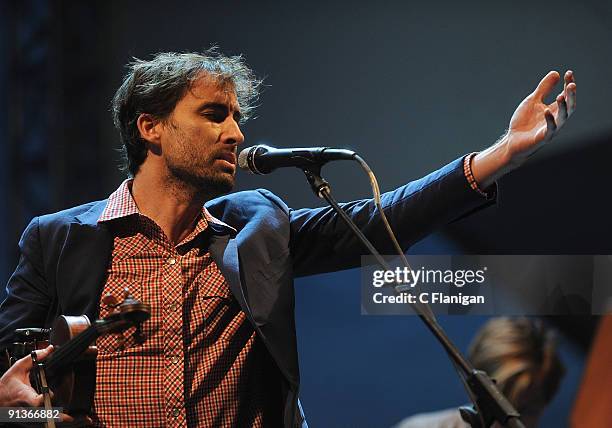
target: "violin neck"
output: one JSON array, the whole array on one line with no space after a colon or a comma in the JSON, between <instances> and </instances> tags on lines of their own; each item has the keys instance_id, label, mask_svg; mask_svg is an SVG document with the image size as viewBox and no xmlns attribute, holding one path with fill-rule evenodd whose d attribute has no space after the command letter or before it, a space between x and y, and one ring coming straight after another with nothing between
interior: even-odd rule
<instances>
[{"instance_id":1,"label":"violin neck","mask_svg":"<svg viewBox=\"0 0 612 428\"><path fill-rule=\"evenodd\" d=\"M73 364L101 334L96 323L94 323L75 337L55 350L45 363L46 370L50 377L52 376Z\"/></svg>"}]
</instances>

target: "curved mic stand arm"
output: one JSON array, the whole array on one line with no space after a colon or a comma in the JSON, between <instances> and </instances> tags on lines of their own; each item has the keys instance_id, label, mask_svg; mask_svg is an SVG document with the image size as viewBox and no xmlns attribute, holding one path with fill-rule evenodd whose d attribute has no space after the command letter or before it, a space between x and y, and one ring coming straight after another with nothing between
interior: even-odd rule
<instances>
[{"instance_id":1,"label":"curved mic stand arm","mask_svg":"<svg viewBox=\"0 0 612 428\"><path fill-rule=\"evenodd\" d=\"M462 418L474 428L488 428L496 421L505 427L514 428L526 428L520 419L520 415L498 389L495 384L485 372L477 370L464 357L448 337L439 324L417 307L414 308L417 314L442 345L462 376L466 378L466 383L474 400L474 407L480 409L480 414L472 408L464 408L460 410ZM322 164L302 169L313 191L317 197L325 199L334 210L345 222L385 270L390 270L390 266L333 197L329 183L320 176Z\"/></svg>"}]
</instances>

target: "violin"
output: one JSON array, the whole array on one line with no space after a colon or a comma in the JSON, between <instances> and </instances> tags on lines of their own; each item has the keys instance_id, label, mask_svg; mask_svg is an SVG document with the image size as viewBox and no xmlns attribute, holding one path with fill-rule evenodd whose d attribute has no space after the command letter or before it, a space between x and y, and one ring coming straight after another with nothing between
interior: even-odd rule
<instances>
[{"instance_id":1,"label":"violin","mask_svg":"<svg viewBox=\"0 0 612 428\"><path fill-rule=\"evenodd\" d=\"M76 418L83 417L89 413L95 390L95 362L98 350L93 344L99 336L109 334L120 334L131 327L135 327L134 339L138 343L144 343L144 338L141 331L141 324L150 318L150 306L135 299L125 289L123 301L119 303L113 296L105 296L103 303L113 308L109 315L92 323L86 315L76 316L61 316L56 319L51 329L16 329L17 336L34 339L29 342L18 342L13 345L12 362L31 352L35 368L30 373L30 378L33 388L46 399L50 389L53 393L53 406L62 407L64 412ZM42 362L37 361L34 350L45 348L49 344L54 345L54 352ZM47 426L53 427L52 420L48 420ZM46 408L51 406L45 399Z\"/></svg>"}]
</instances>

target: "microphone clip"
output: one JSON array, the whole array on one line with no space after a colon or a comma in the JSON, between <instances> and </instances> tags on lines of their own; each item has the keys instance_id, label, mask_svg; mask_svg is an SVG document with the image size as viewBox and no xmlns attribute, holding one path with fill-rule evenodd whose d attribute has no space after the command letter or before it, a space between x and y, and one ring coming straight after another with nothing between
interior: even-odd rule
<instances>
[{"instance_id":1,"label":"microphone clip","mask_svg":"<svg viewBox=\"0 0 612 428\"><path fill-rule=\"evenodd\" d=\"M316 196L322 199L325 199L324 194L328 194L331 193L331 187L327 181L321 177L321 165L312 165L312 166L301 168L305 175L312 189Z\"/></svg>"}]
</instances>

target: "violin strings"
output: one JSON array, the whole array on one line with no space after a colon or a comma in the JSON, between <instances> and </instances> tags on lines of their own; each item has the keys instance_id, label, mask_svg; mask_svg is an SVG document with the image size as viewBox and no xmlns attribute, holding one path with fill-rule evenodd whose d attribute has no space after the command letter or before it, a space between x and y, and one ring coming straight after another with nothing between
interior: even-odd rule
<instances>
[{"instance_id":1,"label":"violin strings","mask_svg":"<svg viewBox=\"0 0 612 428\"><path fill-rule=\"evenodd\" d=\"M59 349L51 356L50 360L46 365L47 371L52 372L61 369L63 365L67 365L73 362L89 345L95 339L98 334L98 332L94 326L90 326L67 344L63 346L59 346Z\"/></svg>"}]
</instances>

